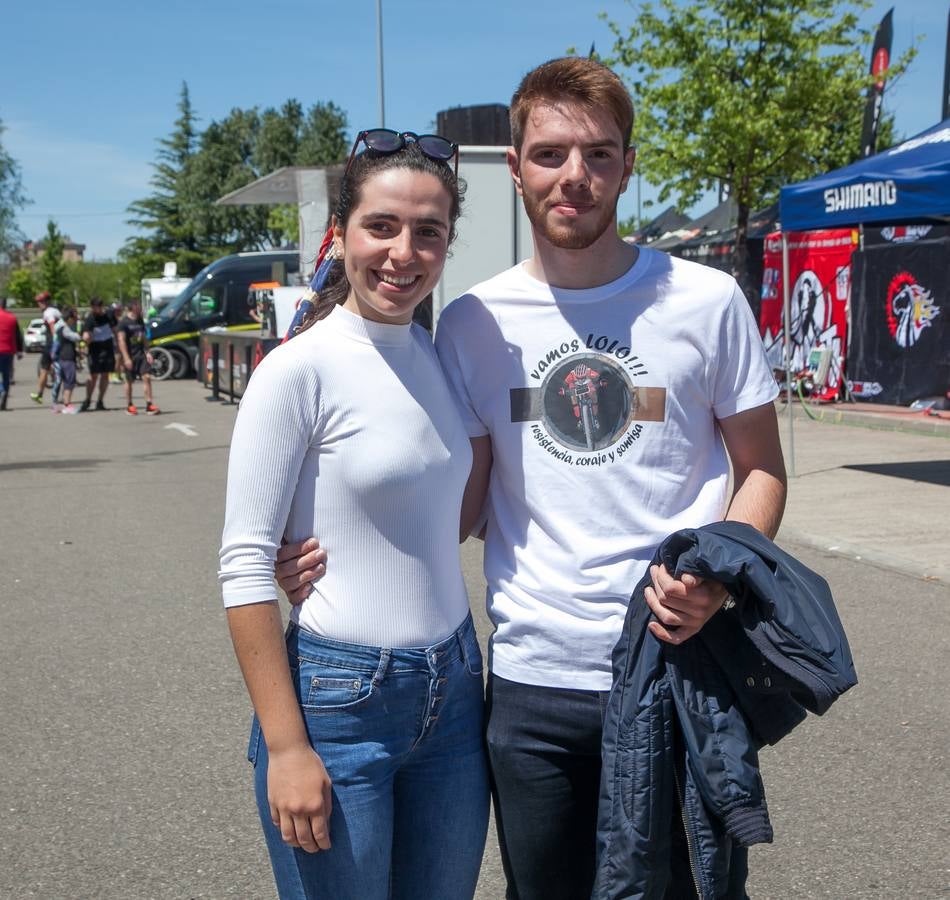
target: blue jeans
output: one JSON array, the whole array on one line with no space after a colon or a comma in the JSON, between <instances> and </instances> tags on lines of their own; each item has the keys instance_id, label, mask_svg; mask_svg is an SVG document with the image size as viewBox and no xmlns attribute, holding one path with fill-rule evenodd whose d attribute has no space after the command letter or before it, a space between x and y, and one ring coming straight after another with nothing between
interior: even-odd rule
<instances>
[{"instance_id":1,"label":"blue jeans","mask_svg":"<svg viewBox=\"0 0 950 900\"><path fill-rule=\"evenodd\" d=\"M9 391L12 378L13 363L14 355L11 353L0 353L0 393L8 393Z\"/></svg>"},{"instance_id":2,"label":"blue jeans","mask_svg":"<svg viewBox=\"0 0 950 900\"><path fill-rule=\"evenodd\" d=\"M252 726L248 756L254 765L257 804L281 900L469 900L474 894L487 833L489 796L483 729L484 708L481 655L470 616L451 637L426 649L391 649L361 646L328 640L291 625L287 633L289 661L312 746L321 757L332 781L331 850L310 854L285 844L271 820L267 795L267 748L256 716Z\"/></svg>"},{"instance_id":3,"label":"blue jeans","mask_svg":"<svg viewBox=\"0 0 950 900\"><path fill-rule=\"evenodd\" d=\"M488 685L488 718L487 739L493 782L497 830L507 884L507 900L579 900L589 898L594 884L603 723L609 692L565 689L516 683L490 674Z\"/></svg>"}]
</instances>

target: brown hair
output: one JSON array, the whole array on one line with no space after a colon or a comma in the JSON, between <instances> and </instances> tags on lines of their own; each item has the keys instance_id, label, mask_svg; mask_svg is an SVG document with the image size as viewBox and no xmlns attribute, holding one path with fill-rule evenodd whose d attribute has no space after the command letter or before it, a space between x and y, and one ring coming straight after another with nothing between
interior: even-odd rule
<instances>
[{"instance_id":1,"label":"brown hair","mask_svg":"<svg viewBox=\"0 0 950 900\"><path fill-rule=\"evenodd\" d=\"M606 66L593 60L577 57L565 57L551 60L538 66L526 74L513 96L509 112L513 147L520 152L528 117L532 107L538 104L551 104L566 102L577 104L587 110L606 109L620 130L624 151L629 148L634 118L634 107L629 93L618 76Z\"/></svg>"},{"instance_id":2,"label":"brown hair","mask_svg":"<svg viewBox=\"0 0 950 900\"><path fill-rule=\"evenodd\" d=\"M334 211L337 225L345 231L351 212L360 204L362 188L368 180L382 171L402 169L435 176L447 190L451 198L449 244L455 239L455 224L459 216L465 187L464 182L456 177L450 163L431 159L422 152L414 140L395 153L385 154L368 149L354 158L340 186L339 198ZM300 333L329 314L333 307L345 303L350 287L342 260L336 259L333 264L324 287L313 301L313 307L304 317L295 333Z\"/></svg>"}]
</instances>

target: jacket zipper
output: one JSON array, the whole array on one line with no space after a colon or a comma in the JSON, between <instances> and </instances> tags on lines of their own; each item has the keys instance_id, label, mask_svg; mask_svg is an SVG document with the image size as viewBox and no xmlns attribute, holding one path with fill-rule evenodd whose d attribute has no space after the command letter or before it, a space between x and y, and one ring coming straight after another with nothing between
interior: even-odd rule
<instances>
[{"instance_id":1,"label":"jacket zipper","mask_svg":"<svg viewBox=\"0 0 950 900\"><path fill-rule=\"evenodd\" d=\"M690 829L688 824L684 796L680 782L679 774L674 764L673 771L674 780L688 851L691 873L694 882L694 886L698 900L702 900L702 895L699 887L698 866Z\"/></svg>"}]
</instances>

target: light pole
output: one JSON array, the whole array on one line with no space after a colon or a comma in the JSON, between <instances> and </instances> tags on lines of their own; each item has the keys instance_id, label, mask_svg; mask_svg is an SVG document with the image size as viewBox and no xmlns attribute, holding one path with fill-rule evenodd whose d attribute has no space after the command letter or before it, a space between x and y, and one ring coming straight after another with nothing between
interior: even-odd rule
<instances>
[{"instance_id":1,"label":"light pole","mask_svg":"<svg viewBox=\"0 0 950 900\"><path fill-rule=\"evenodd\" d=\"M383 37L382 14L382 0L376 0L377 24L378 79L379 123L380 128L385 126L384 72L383 63Z\"/></svg>"}]
</instances>

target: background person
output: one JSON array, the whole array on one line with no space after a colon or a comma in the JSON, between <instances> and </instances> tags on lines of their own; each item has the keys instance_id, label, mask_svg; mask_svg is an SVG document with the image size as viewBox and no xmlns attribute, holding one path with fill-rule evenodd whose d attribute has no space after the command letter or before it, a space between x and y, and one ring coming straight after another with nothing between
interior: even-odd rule
<instances>
[{"instance_id":1,"label":"background person","mask_svg":"<svg viewBox=\"0 0 950 900\"><path fill-rule=\"evenodd\" d=\"M30 394L30 399L38 404L42 403L43 394L46 388L53 362L52 357L53 331L56 323L61 317L59 309L52 304L51 296L48 291L43 291L36 295L35 300L40 310L45 329L45 342L39 362L39 373L36 390Z\"/></svg>"},{"instance_id":2,"label":"background person","mask_svg":"<svg viewBox=\"0 0 950 900\"><path fill-rule=\"evenodd\" d=\"M110 383L122 384L126 384L124 361L118 345L118 332L114 330L113 335L115 366L115 370L110 375L109 379ZM121 302L115 301L108 307L117 323L121 322L126 309Z\"/></svg>"},{"instance_id":3,"label":"background person","mask_svg":"<svg viewBox=\"0 0 950 900\"><path fill-rule=\"evenodd\" d=\"M93 395L97 388L96 410L105 410L104 397L108 387L110 374L115 368L114 338L113 331L117 323L112 311L105 309L101 298L93 297L90 302L90 311L83 324L82 337L86 344L89 375L86 386L86 396L81 405L81 412L90 410Z\"/></svg>"},{"instance_id":4,"label":"background person","mask_svg":"<svg viewBox=\"0 0 950 900\"><path fill-rule=\"evenodd\" d=\"M482 858L488 816L487 766L484 758L481 659L459 562L457 532L470 464L470 446L427 332L411 323L413 310L436 287L459 212L459 184L450 164L456 145L432 135L413 140L387 130L359 134L369 149L349 160L333 225L335 269L309 320L321 320L263 358L242 398L231 446L220 575L232 638L256 713L250 744L259 810L280 896L365 900L471 899ZM334 570L321 581L318 593L295 609L285 642L273 581L273 563L282 538L312 534L317 521L335 554Z\"/></svg>"},{"instance_id":5,"label":"background person","mask_svg":"<svg viewBox=\"0 0 950 900\"><path fill-rule=\"evenodd\" d=\"M133 383L138 376L142 378L147 415L157 415L160 411L153 402L151 371L152 357L148 349L145 325L142 315L140 301L134 300L126 305L125 313L116 330L117 343L125 377L126 413L132 415L137 415L138 411L133 402Z\"/></svg>"},{"instance_id":6,"label":"background person","mask_svg":"<svg viewBox=\"0 0 950 900\"><path fill-rule=\"evenodd\" d=\"M54 402L53 411L73 415L79 411L72 403L72 395L76 382L77 360L82 335L75 330L78 317L77 310L73 307L65 307L61 320L55 324L55 341L57 348L56 364L61 393L62 408Z\"/></svg>"},{"instance_id":7,"label":"background person","mask_svg":"<svg viewBox=\"0 0 950 900\"><path fill-rule=\"evenodd\" d=\"M4 296L0 295L0 411L6 410L12 378L14 356L21 360L24 352L24 339L16 317L6 310L7 300Z\"/></svg>"}]
</instances>

